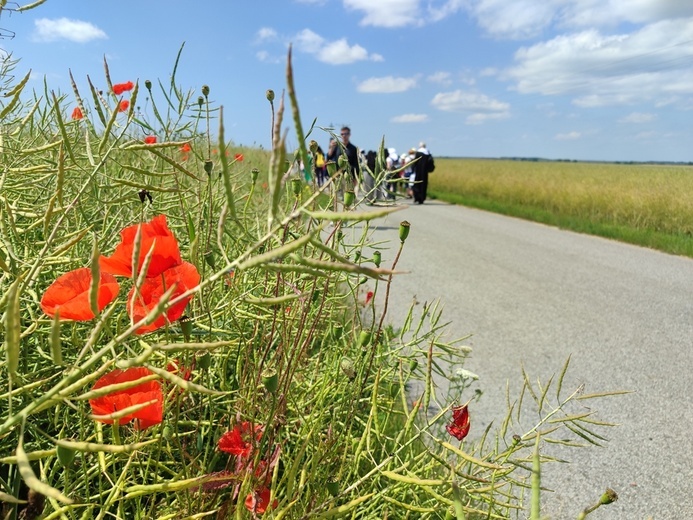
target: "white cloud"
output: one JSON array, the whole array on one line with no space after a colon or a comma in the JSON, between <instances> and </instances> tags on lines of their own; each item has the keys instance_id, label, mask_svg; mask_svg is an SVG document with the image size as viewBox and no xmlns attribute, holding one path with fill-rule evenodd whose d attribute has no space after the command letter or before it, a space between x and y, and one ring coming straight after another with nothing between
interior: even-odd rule
<instances>
[{"instance_id":1,"label":"white cloud","mask_svg":"<svg viewBox=\"0 0 693 520\"><path fill-rule=\"evenodd\" d=\"M257 31L256 40L259 43L271 41L277 41L278 35L275 29L268 27L263 27Z\"/></svg>"},{"instance_id":2,"label":"white cloud","mask_svg":"<svg viewBox=\"0 0 693 520\"><path fill-rule=\"evenodd\" d=\"M368 93L398 93L407 91L417 86L418 81L417 77L401 77L385 76L387 77L370 78L360 83L357 87L357 92Z\"/></svg>"},{"instance_id":3,"label":"white cloud","mask_svg":"<svg viewBox=\"0 0 693 520\"><path fill-rule=\"evenodd\" d=\"M448 72L439 71L427 77L427 81L434 83L440 84L445 86L449 86L452 82L451 78L451 74Z\"/></svg>"},{"instance_id":4,"label":"white cloud","mask_svg":"<svg viewBox=\"0 0 693 520\"><path fill-rule=\"evenodd\" d=\"M364 13L360 23L361 25L368 26L392 28L419 25L421 22L421 12L419 6L420 0L344 0L344 6L348 9Z\"/></svg>"},{"instance_id":5,"label":"white cloud","mask_svg":"<svg viewBox=\"0 0 693 520\"><path fill-rule=\"evenodd\" d=\"M436 108L443 111L469 113L466 120L467 124L479 124L491 119L503 119L509 117L510 104L499 101L483 94L467 91L457 90L451 92L439 93L435 95L431 103Z\"/></svg>"},{"instance_id":6,"label":"white cloud","mask_svg":"<svg viewBox=\"0 0 693 520\"><path fill-rule=\"evenodd\" d=\"M693 38L693 17L688 19L667 20L651 24L629 34L603 35L595 29L559 36L547 41L519 49L515 55L516 66L505 72L505 77L517 80L516 89L522 93L539 93L545 95L575 95L574 103L580 106L589 107L629 103L645 100L656 102L661 99L677 95L690 96L693 92L693 70L690 66L690 42Z\"/></svg>"},{"instance_id":7,"label":"white cloud","mask_svg":"<svg viewBox=\"0 0 693 520\"><path fill-rule=\"evenodd\" d=\"M465 4L468 10L482 28L490 34L497 37L514 39L529 38L537 36L550 27L558 28L615 27L622 23L647 24L669 19L693 17L693 2L686 0L503 0L470 0Z\"/></svg>"},{"instance_id":8,"label":"white cloud","mask_svg":"<svg viewBox=\"0 0 693 520\"><path fill-rule=\"evenodd\" d=\"M97 39L107 39L106 33L96 26L88 22L63 18L55 19L41 18L34 21L35 29L33 36L34 41L47 42L51 42L61 40L67 40L78 43L85 43Z\"/></svg>"},{"instance_id":9,"label":"white cloud","mask_svg":"<svg viewBox=\"0 0 693 520\"><path fill-rule=\"evenodd\" d=\"M619 120L619 122L626 123L636 123L636 124L649 122L655 120L657 115L650 113L633 112L625 117Z\"/></svg>"},{"instance_id":10,"label":"white cloud","mask_svg":"<svg viewBox=\"0 0 693 520\"><path fill-rule=\"evenodd\" d=\"M429 118L427 114L415 114L411 113L409 114L404 114L397 116L393 117L390 121L394 123L420 123L428 121Z\"/></svg>"},{"instance_id":11,"label":"white cloud","mask_svg":"<svg viewBox=\"0 0 693 520\"><path fill-rule=\"evenodd\" d=\"M379 62L384 60L380 54L374 53L369 53L365 48L358 44L350 45L345 38L330 42L320 35L309 29L304 29L295 35L292 39L295 48L299 51L315 55L318 60L333 65L342 65L367 60Z\"/></svg>"},{"instance_id":12,"label":"white cloud","mask_svg":"<svg viewBox=\"0 0 693 520\"><path fill-rule=\"evenodd\" d=\"M648 131L644 132L641 132L635 135L635 139L642 140L648 140L653 138L657 136L656 132L652 131Z\"/></svg>"},{"instance_id":13,"label":"white cloud","mask_svg":"<svg viewBox=\"0 0 693 520\"><path fill-rule=\"evenodd\" d=\"M553 139L561 141L573 140L577 140L581 138L582 136L583 135L579 132L575 131L572 131L568 133L560 133L555 135Z\"/></svg>"}]
</instances>

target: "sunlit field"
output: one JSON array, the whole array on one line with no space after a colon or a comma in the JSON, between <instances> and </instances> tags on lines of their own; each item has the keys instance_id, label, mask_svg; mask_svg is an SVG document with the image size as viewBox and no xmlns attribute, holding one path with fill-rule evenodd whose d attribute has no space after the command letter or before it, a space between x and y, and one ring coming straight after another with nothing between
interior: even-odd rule
<instances>
[{"instance_id":1,"label":"sunlit field","mask_svg":"<svg viewBox=\"0 0 693 520\"><path fill-rule=\"evenodd\" d=\"M436 170L430 177L430 191L437 198L530 219L582 232L592 233L666 251L672 253L693 256L693 166L681 165L607 164L603 163L458 159L440 158Z\"/></svg>"}]
</instances>

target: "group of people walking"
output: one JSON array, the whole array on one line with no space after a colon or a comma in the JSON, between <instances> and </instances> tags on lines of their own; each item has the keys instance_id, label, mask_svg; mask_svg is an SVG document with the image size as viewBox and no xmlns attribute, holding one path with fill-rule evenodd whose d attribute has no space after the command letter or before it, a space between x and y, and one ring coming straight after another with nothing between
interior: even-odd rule
<instances>
[{"instance_id":1,"label":"group of people walking","mask_svg":"<svg viewBox=\"0 0 693 520\"><path fill-rule=\"evenodd\" d=\"M410 149L407 154L397 155L395 148L383 149L381 154L372 150L366 153L355 146L351 141L351 129L345 126L340 129L340 142L333 138L329 142L327 154L323 154L322 149L318 147L315 163L315 172L317 184L322 185L328 178L327 163L334 162L338 168L348 171L346 177L356 192L362 187L363 195L367 203L374 203L379 199L394 200L398 194L403 194L417 204L423 204L426 198L429 174L435 170L434 158L427 148L424 142L419 143L419 147Z\"/></svg>"}]
</instances>

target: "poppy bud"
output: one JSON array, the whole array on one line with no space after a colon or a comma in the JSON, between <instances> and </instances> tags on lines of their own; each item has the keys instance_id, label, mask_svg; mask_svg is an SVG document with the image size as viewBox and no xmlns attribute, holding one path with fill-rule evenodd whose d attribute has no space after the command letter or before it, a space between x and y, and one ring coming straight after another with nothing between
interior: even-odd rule
<instances>
[{"instance_id":1,"label":"poppy bud","mask_svg":"<svg viewBox=\"0 0 693 520\"><path fill-rule=\"evenodd\" d=\"M343 326L340 324L335 324L332 329L332 334L335 340L339 340L341 338L343 331Z\"/></svg>"},{"instance_id":2,"label":"poppy bud","mask_svg":"<svg viewBox=\"0 0 693 520\"><path fill-rule=\"evenodd\" d=\"M277 392L278 386L278 375L276 371L270 371L272 372L267 372L262 375L262 381L263 385L267 391L273 394Z\"/></svg>"},{"instance_id":3,"label":"poppy bud","mask_svg":"<svg viewBox=\"0 0 693 520\"><path fill-rule=\"evenodd\" d=\"M163 430L162 434L165 439L169 440L173 438L173 430L170 425L166 425L163 429Z\"/></svg>"},{"instance_id":4,"label":"poppy bud","mask_svg":"<svg viewBox=\"0 0 693 520\"><path fill-rule=\"evenodd\" d=\"M193 327L193 319L187 316L188 315L183 315L179 320L179 321L184 338L187 343L190 339Z\"/></svg>"},{"instance_id":5,"label":"poppy bud","mask_svg":"<svg viewBox=\"0 0 693 520\"><path fill-rule=\"evenodd\" d=\"M204 97L206 98L209 96L210 90L209 86L207 85L203 85L201 89L201 91Z\"/></svg>"},{"instance_id":6,"label":"poppy bud","mask_svg":"<svg viewBox=\"0 0 693 520\"><path fill-rule=\"evenodd\" d=\"M204 103L204 98L201 96L199 96L198 99L198 105L201 109Z\"/></svg>"},{"instance_id":7,"label":"poppy bud","mask_svg":"<svg viewBox=\"0 0 693 520\"><path fill-rule=\"evenodd\" d=\"M355 378L356 376L355 366L354 361L349 358L345 357L340 360L340 367L346 376L351 380Z\"/></svg>"},{"instance_id":8,"label":"poppy bud","mask_svg":"<svg viewBox=\"0 0 693 520\"><path fill-rule=\"evenodd\" d=\"M381 263L381 253L379 250L375 250L373 254L373 261L376 267L380 267Z\"/></svg>"},{"instance_id":9,"label":"poppy bud","mask_svg":"<svg viewBox=\"0 0 693 520\"><path fill-rule=\"evenodd\" d=\"M318 148L318 144L317 141L313 140L312 139L309 143L309 148L311 152L311 153L315 154L316 153Z\"/></svg>"},{"instance_id":10,"label":"poppy bud","mask_svg":"<svg viewBox=\"0 0 693 520\"><path fill-rule=\"evenodd\" d=\"M359 285L363 285L363 284L367 283L368 279L366 276L364 276L360 279L359 284Z\"/></svg>"},{"instance_id":11,"label":"poppy bud","mask_svg":"<svg viewBox=\"0 0 693 520\"><path fill-rule=\"evenodd\" d=\"M207 370L210 368L212 359L210 354L211 353L207 352L206 353L198 358L198 365L201 370Z\"/></svg>"},{"instance_id":12,"label":"poppy bud","mask_svg":"<svg viewBox=\"0 0 693 520\"><path fill-rule=\"evenodd\" d=\"M347 167L348 163L348 161L345 155L340 155L338 158L338 165L340 169L343 169Z\"/></svg>"},{"instance_id":13,"label":"poppy bud","mask_svg":"<svg viewBox=\"0 0 693 520\"><path fill-rule=\"evenodd\" d=\"M354 191L350 190L344 193L344 205L347 207L351 207L354 202L355 198L355 194Z\"/></svg>"},{"instance_id":14,"label":"poppy bud","mask_svg":"<svg viewBox=\"0 0 693 520\"><path fill-rule=\"evenodd\" d=\"M607 488L605 492L601 497L600 500L600 504L605 505L610 504L614 502L618 499L618 495L617 494L613 489L609 488Z\"/></svg>"},{"instance_id":15,"label":"poppy bud","mask_svg":"<svg viewBox=\"0 0 693 520\"><path fill-rule=\"evenodd\" d=\"M211 251L204 252L203 257L206 263L213 269L215 269L215 259L214 252L210 250Z\"/></svg>"},{"instance_id":16,"label":"poppy bud","mask_svg":"<svg viewBox=\"0 0 693 520\"><path fill-rule=\"evenodd\" d=\"M275 97L275 94L273 90L269 89L266 92L266 97L269 102L272 103Z\"/></svg>"},{"instance_id":17,"label":"poppy bud","mask_svg":"<svg viewBox=\"0 0 693 520\"><path fill-rule=\"evenodd\" d=\"M371 333L368 331L361 331L359 336L358 345L360 347L362 347L370 343L371 337Z\"/></svg>"},{"instance_id":18,"label":"poppy bud","mask_svg":"<svg viewBox=\"0 0 693 520\"><path fill-rule=\"evenodd\" d=\"M410 229L410 223L407 221L403 221L400 223L399 230L399 237L401 241L402 242L403 242L407 239Z\"/></svg>"},{"instance_id":19,"label":"poppy bud","mask_svg":"<svg viewBox=\"0 0 693 520\"><path fill-rule=\"evenodd\" d=\"M520 436L516 434L512 436L513 440L513 446L514 446L518 445L521 441L521 436Z\"/></svg>"},{"instance_id":20,"label":"poppy bud","mask_svg":"<svg viewBox=\"0 0 693 520\"><path fill-rule=\"evenodd\" d=\"M76 455L76 451L74 449L66 447L60 445L56 447L56 452L58 461L63 468L71 467L74 461Z\"/></svg>"},{"instance_id":21,"label":"poppy bud","mask_svg":"<svg viewBox=\"0 0 693 520\"><path fill-rule=\"evenodd\" d=\"M328 173L330 177L334 175L337 171L336 167L336 163L333 161L328 161L326 162L326 166Z\"/></svg>"},{"instance_id":22,"label":"poppy bud","mask_svg":"<svg viewBox=\"0 0 693 520\"><path fill-rule=\"evenodd\" d=\"M259 169L257 168L253 168L251 171L251 178L253 183L256 183L259 173Z\"/></svg>"},{"instance_id":23,"label":"poppy bud","mask_svg":"<svg viewBox=\"0 0 693 520\"><path fill-rule=\"evenodd\" d=\"M339 493L339 482L335 477L331 477L327 480L326 485L326 487L329 493L334 497L336 497Z\"/></svg>"},{"instance_id":24,"label":"poppy bud","mask_svg":"<svg viewBox=\"0 0 693 520\"><path fill-rule=\"evenodd\" d=\"M204 169L207 174L211 176L212 171L213 167L213 162L209 160L204 162Z\"/></svg>"},{"instance_id":25,"label":"poppy bud","mask_svg":"<svg viewBox=\"0 0 693 520\"><path fill-rule=\"evenodd\" d=\"M411 359L409 363L410 372L414 372L418 366L418 360L415 359Z\"/></svg>"},{"instance_id":26,"label":"poppy bud","mask_svg":"<svg viewBox=\"0 0 693 520\"><path fill-rule=\"evenodd\" d=\"M357 250L355 253L354 257L354 261L357 262L360 260L361 256L361 250Z\"/></svg>"},{"instance_id":27,"label":"poppy bud","mask_svg":"<svg viewBox=\"0 0 693 520\"><path fill-rule=\"evenodd\" d=\"M291 179L291 186L293 194L298 197L299 196L301 192L302 186L301 180L298 178L295 178Z\"/></svg>"},{"instance_id":28,"label":"poppy bud","mask_svg":"<svg viewBox=\"0 0 693 520\"><path fill-rule=\"evenodd\" d=\"M145 86L147 90L151 91L152 83L150 80L145 80Z\"/></svg>"}]
</instances>

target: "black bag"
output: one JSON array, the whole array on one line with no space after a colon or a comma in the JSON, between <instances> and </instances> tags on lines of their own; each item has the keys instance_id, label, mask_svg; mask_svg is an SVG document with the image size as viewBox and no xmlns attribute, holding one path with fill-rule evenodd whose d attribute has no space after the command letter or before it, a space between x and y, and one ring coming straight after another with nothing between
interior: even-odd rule
<instances>
[{"instance_id":1,"label":"black bag","mask_svg":"<svg viewBox=\"0 0 693 520\"><path fill-rule=\"evenodd\" d=\"M429 174L435 170L435 165L434 160L432 155L429 155L429 158L427 164L427 170Z\"/></svg>"}]
</instances>

